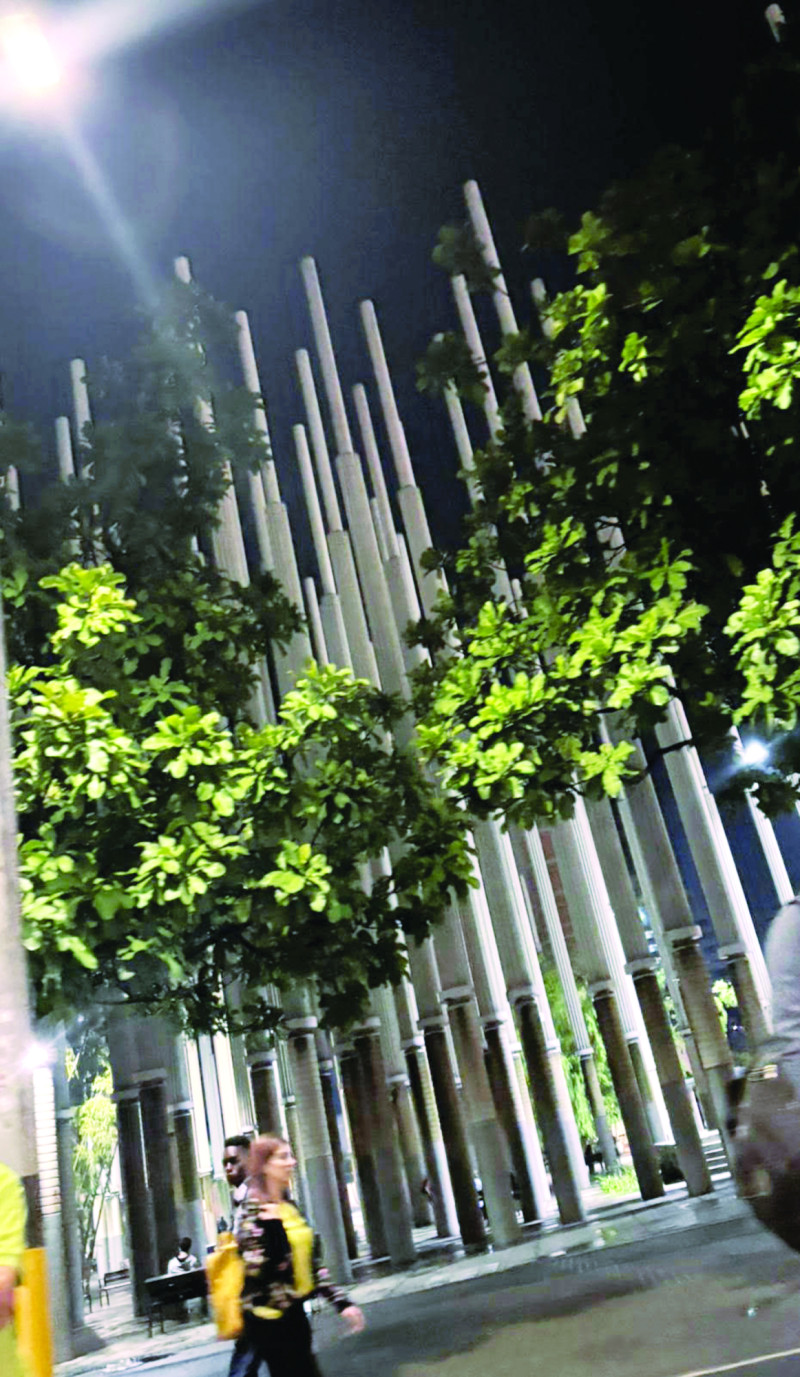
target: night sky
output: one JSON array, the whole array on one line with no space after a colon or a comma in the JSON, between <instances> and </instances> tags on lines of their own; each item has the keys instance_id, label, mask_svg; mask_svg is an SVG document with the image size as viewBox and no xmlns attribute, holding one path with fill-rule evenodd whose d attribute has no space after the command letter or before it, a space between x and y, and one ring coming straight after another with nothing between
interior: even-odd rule
<instances>
[{"instance_id":1,"label":"night sky","mask_svg":"<svg viewBox=\"0 0 800 1377\"><path fill-rule=\"evenodd\" d=\"M152 272L164 278L178 252L190 255L197 278L219 299L250 312L282 486L293 510L296 504L290 425L303 418L292 366L293 350L311 343L296 263L307 252L317 259L346 387L369 376L356 308L362 296L376 301L419 479L429 495L435 536L451 538L453 503L441 500L455 458L438 408L415 394L413 366L434 331L455 326L447 281L429 260L439 225L463 219L462 182L472 176L480 183L522 318L526 313L524 285L541 267L520 252L529 213L553 204L574 215L593 204L608 181L635 171L653 150L667 142L692 143L731 91L747 59L767 52L771 41L759 0L639 0L527 0L273 0L203 18L200 0L197 20L103 60L92 73L78 113L81 129L110 182ZM0 359L9 410L43 424L69 406L66 360L124 354L136 334L135 290L54 131L8 124L0 130Z\"/></svg>"}]
</instances>

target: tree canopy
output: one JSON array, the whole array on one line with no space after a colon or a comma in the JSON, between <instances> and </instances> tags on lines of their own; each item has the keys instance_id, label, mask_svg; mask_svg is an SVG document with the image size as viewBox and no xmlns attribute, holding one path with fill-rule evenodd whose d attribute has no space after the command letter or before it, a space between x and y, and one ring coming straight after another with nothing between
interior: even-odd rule
<instances>
[{"instance_id":1,"label":"tree canopy","mask_svg":"<svg viewBox=\"0 0 800 1377\"><path fill-rule=\"evenodd\" d=\"M532 217L527 235L531 256L565 249L574 267L574 285L544 304L541 323L504 340L492 367L504 386L502 429L474 454L480 501L458 552L437 557L451 579L438 624L419 631L435 644L456 639L460 647L419 683L422 749L439 763L445 779L479 812L499 808L522 821L570 814L576 792L615 794L628 777L629 741L661 721L673 694L685 700L696 745L712 753L728 741L731 725L771 735L770 764L736 773L736 788L755 786L764 809L775 812L795 801L800 763L797 654L800 647L798 392L800 285L797 227L800 210L800 66L782 49L747 75L738 102L696 151L666 149L636 179L613 186L570 233L554 210ZM437 339L420 369L420 386L433 394L453 385L472 407L485 381L462 340ZM448 270L464 272L476 292L494 288L485 271L470 278L475 255L467 233L443 232L436 257ZM526 424L511 378L524 361L543 382L545 418ZM520 582L519 597L511 603L491 591L499 562Z\"/></svg>"},{"instance_id":2,"label":"tree canopy","mask_svg":"<svg viewBox=\"0 0 800 1377\"><path fill-rule=\"evenodd\" d=\"M8 497L2 511L2 573L11 655L9 678L14 736L24 927L40 1012L58 1014L121 996L144 1007L177 1013L195 1029L210 1029L226 1021L225 989L237 984L240 1026L261 1026L277 1016L264 987L310 982L326 1015L341 1024L358 1015L369 987L399 978L404 969L403 935L422 935L441 913L450 887L468 883L468 858L461 815L438 797L413 756L395 747L390 733L402 707L346 671L313 665L281 703L275 723L261 720L253 708L259 664L299 626L301 617L267 575L245 588L221 575L204 553L230 474L267 457L252 419L253 398L225 385L211 369L206 339L227 320L193 288L180 288L129 368L110 371L95 395L106 415L85 430L77 479L60 485L47 481L45 455L30 432L7 421L0 428L0 461L19 470L25 499L18 511ZM197 398L214 402L214 430L196 420ZM369 870L392 847L392 873Z\"/></svg>"}]
</instances>

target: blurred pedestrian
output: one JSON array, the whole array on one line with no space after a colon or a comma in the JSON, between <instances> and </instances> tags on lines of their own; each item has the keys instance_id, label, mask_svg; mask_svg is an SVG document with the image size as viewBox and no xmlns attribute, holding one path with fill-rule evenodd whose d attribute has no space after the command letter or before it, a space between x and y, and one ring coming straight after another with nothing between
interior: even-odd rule
<instances>
[{"instance_id":1,"label":"blurred pedestrian","mask_svg":"<svg viewBox=\"0 0 800 1377\"><path fill-rule=\"evenodd\" d=\"M290 1197L290 1185L296 1162L289 1144L279 1136L261 1135L254 1140L249 1152L247 1189L240 1211L236 1238L244 1263L245 1276L242 1300L244 1323L244 1349L256 1359L256 1368L242 1367L239 1371L254 1375L261 1360L269 1367L270 1377L319 1377L304 1301L318 1294L334 1305L354 1334L364 1327L364 1315L340 1289L331 1284L317 1262L313 1231Z\"/></svg>"},{"instance_id":2,"label":"blurred pedestrian","mask_svg":"<svg viewBox=\"0 0 800 1377\"><path fill-rule=\"evenodd\" d=\"M597 1149L590 1140L587 1139L584 1150L584 1161L589 1171L590 1175L594 1175L596 1171L603 1165L603 1156L598 1146Z\"/></svg>"},{"instance_id":3,"label":"blurred pedestrian","mask_svg":"<svg viewBox=\"0 0 800 1377\"><path fill-rule=\"evenodd\" d=\"M247 1192L247 1167L251 1141L246 1135L235 1135L225 1139L223 1150L222 1163L231 1195L232 1213L231 1230L235 1236L239 1224L242 1204ZM241 1334L234 1343L228 1377L257 1377L261 1364L260 1356L248 1343L245 1335Z\"/></svg>"},{"instance_id":4,"label":"blurred pedestrian","mask_svg":"<svg viewBox=\"0 0 800 1377\"><path fill-rule=\"evenodd\" d=\"M184 1237L179 1241L174 1254L168 1261L167 1271L170 1275L197 1269L199 1265L196 1256L191 1252L192 1240L188 1237Z\"/></svg>"},{"instance_id":5,"label":"blurred pedestrian","mask_svg":"<svg viewBox=\"0 0 800 1377\"><path fill-rule=\"evenodd\" d=\"M26 1212L23 1188L19 1179L11 1169L0 1163L0 1372L3 1377L24 1377L17 1350L13 1328L14 1306L14 1288L18 1284L25 1245L25 1222Z\"/></svg>"},{"instance_id":6,"label":"blurred pedestrian","mask_svg":"<svg viewBox=\"0 0 800 1377\"><path fill-rule=\"evenodd\" d=\"M225 1139L222 1162L231 1195L233 1214L231 1229L235 1234L238 1224L239 1207L246 1193L247 1166L251 1140L244 1135L235 1135Z\"/></svg>"},{"instance_id":7,"label":"blurred pedestrian","mask_svg":"<svg viewBox=\"0 0 800 1377\"><path fill-rule=\"evenodd\" d=\"M768 929L765 946L765 956L772 992L771 1007L774 1047L780 1054L782 1069L796 1089L800 1091L800 900L796 897L780 908Z\"/></svg>"}]
</instances>

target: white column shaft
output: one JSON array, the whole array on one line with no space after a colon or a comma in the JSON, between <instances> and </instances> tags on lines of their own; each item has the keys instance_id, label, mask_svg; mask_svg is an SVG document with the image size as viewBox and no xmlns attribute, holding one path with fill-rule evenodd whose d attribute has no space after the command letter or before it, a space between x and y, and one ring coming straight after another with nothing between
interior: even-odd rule
<instances>
[{"instance_id":1,"label":"white column shaft","mask_svg":"<svg viewBox=\"0 0 800 1377\"><path fill-rule=\"evenodd\" d=\"M760 1004L767 1017L769 1007L769 982L763 955L716 803L711 794L696 750L692 745L666 753L664 760L723 957L738 948L746 952L750 962ZM663 748L692 738L684 709L676 699L670 705L667 723L655 729L658 742Z\"/></svg>"},{"instance_id":2,"label":"white column shaft","mask_svg":"<svg viewBox=\"0 0 800 1377\"><path fill-rule=\"evenodd\" d=\"M298 350L295 355L296 362L321 492L329 531L342 530L342 520L323 422L309 356L307 350Z\"/></svg>"},{"instance_id":3,"label":"white column shaft","mask_svg":"<svg viewBox=\"0 0 800 1377\"><path fill-rule=\"evenodd\" d=\"M351 453L353 448L345 406L315 262L311 257L305 257L301 263L301 272L304 282L321 369L338 453L342 454Z\"/></svg>"},{"instance_id":4,"label":"white column shaft","mask_svg":"<svg viewBox=\"0 0 800 1377\"><path fill-rule=\"evenodd\" d=\"M355 403L363 449L376 502L378 506L387 547L387 558L398 555L396 534L393 515L368 401L366 390L362 384L356 384L353 389L353 397Z\"/></svg>"},{"instance_id":5,"label":"white column shaft","mask_svg":"<svg viewBox=\"0 0 800 1377\"><path fill-rule=\"evenodd\" d=\"M330 664L319 603L317 596L316 586L312 578L305 578L303 584L306 607L314 657L319 664Z\"/></svg>"},{"instance_id":6,"label":"white column shaft","mask_svg":"<svg viewBox=\"0 0 800 1377\"><path fill-rule=\"evenodd\" d=\"M487 216L478 186L474 180L465 183L464 192L468 211L475 235L486 263L494 272L494 284L493 299L503 335L507 336L519 333L506 283L500 268L500 264ZM514 372L514 385L520 396L524 413L530 422L541 420L541 413L529 366L523 363Z\"/></svg>"}]
</instances>

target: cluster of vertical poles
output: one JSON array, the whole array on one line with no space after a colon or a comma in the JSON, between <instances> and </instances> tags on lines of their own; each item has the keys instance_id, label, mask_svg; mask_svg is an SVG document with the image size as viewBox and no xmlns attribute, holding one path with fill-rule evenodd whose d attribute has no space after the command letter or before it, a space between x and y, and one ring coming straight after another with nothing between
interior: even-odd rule
<instances>
[{"instance_id":1,"label":"cluster of vertical poles","mask_svg":"<svg viewBox=\"0 0 800 1377\"><path fill-rule=\"evenodd\" d=\"M344 1107L370 1251L402 1267L415 1259L414 1227L433 1222L440 1238L459 1236L468 1247L513 1245L524 1223L556 1215L565 1224L583 1219L586 1169L540 963L544 947L557 971L602 1154L609 1168L617 1160L576 978L590 991L642 1197L664 1194L656 1144L673 1141L691 1195L711 1191L696 1106L688 1088L658 976L662 965L707 1121L723 1128L724 1087L732 1061L713 998L693 915L655 786L648 775L618 802L578 803L573 820L542 828L504 830L492 819L473 828L476 886L427 941L408 944L408 977L397 989L376 991L364 1021L344 1032L320 1029L312 990L299 988L283 1001L285 1039L234 1039L244 1117L258 1131L286 1126L296 1145L302 1194L323 1239L330 1272L346 1282L357 1248L345 1177L341 1122ZM444 581L422 561L432 541L372 302L361 303L360 316L388 454L381 453L366 386L354 385L351 411L345 399L315 263L301 263L316 357L303 348L294 356L305 417L292 435L316 558L317 578L300 580L287 507L282 501L263 404L254 404L254 419L265 441L262 470L226 492L213 540L213 558L226 574L244 584L255 570L269 570L306 614L306 624L261 675L253 711L268 721L310 658L348 668L409 704L396 736L405 745L413 731L409 675L428 653L404 642L405 626L432 612ZM157 1019L133 1019L121 1008L111 1018L109 1038L119 1120L122 1165L136 1284L161 1267L179 1232L203 1237L184 1054L178 1038ZM720 957L731 970L748 1036L758 1042L766 1026L768 987L763 958L724 830L694 749L666 754L669 781L713 923ZM492 275L500 333L516 333L517 324L477 185L469 182L464 191L471 226ZM453 297L463 335L485 378L485 427L495 436L502 422L486 354L465 280L453 278ZM472 436L454 388L444 398L472 498ZM247 316L236 314L242 375L254 397L262 394ZM757 828L781 902L791 890L771 827L759 814ZM513 376L527 421L534 427L542 417L530 370L522 364ZM691 735L678 701L657 736L662 748ZM77 434L90 416L80 360L72 368ZM56 429L61 474L74 472L69 423L60 417ZM514 598L508 573L497 570L496 596ZM255 545L247 548L238 513L245 502ZM163 1144L174 1143L174 1170L165 1174ZM390 466L396 479L396 506L390 500L385 475ZM576 405L568 418L577 436L585 426ZM656 939L656 954L641 920L642 902ZM376 876L393 864L388 852L372 864ZM213 1152L222 1145L206 1107ZM176 274L188 282L189 262L178 259ZM540 308L545 289L533 283L533 301Z\"/></svg>"}]
</instances>

